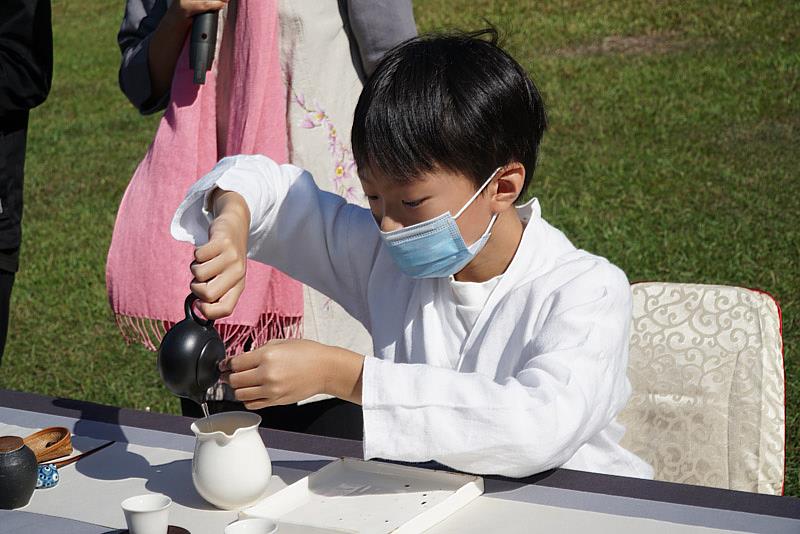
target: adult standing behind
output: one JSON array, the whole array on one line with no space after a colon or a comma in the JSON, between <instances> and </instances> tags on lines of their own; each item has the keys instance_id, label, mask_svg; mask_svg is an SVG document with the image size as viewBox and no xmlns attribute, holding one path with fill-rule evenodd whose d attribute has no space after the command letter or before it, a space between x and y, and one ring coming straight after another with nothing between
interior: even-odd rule
<instances>
[{"instance_id":1,"label":"adult standing behind","mask_svg":"<svg viewBox=\"0 0 800 534\"><path fill-rule=\"evenodd\" d=\"M44 102L50 90L53 67L53 60L50 0L3 0L0 4L0 361L3 354L8 327L10 298L12 288L19 265L19 252L21 241L21 223L23 207L23 189L24 167L29 110Z\"/></svg>"},{"instance_id":2,"label":"adult standing behind","mask_svg":"<svg viewBox=\"0 0 800 534\"><path fill-rule=\"evenodd\" d=\"M311 170L321 188L341 194L352 202L364 202L348 143L353 111L364 80L385 51L416 33L410 1L351 0L335 2L277 2L280 45L274 49L280 60L280 74L262 83L280 83L285 109L273 108L272 112L285 116L286 160ZM118 38L123 55L119 82L124 93L144 115L166 108L174 97L174 71L183 67L184 57L180 56L193 14L222 7L215 68L216 82L206 80L216 88L216 129L217 157L224 156L232 123L230 103L237 53L229 44L247 0L209 1L176 0L168 5L165 0L129 0ZM330 299L308 288L302 288L303 331L307 338L350 348L363 354L371 354L371 341L365 329ZM332 399L296 407L277 407L264 416L265 421L285 429L360 438L360 410L351 410L341 401ZM126 303L114 300L122 284L129 283L109 270L109 290L118 321L126 337L155 348L161 328L169 327L169 320L139 313L132 322L123 309ZM298 330L280 329L267 336L251 328L244 337L227 335L228 325L222 325L221 332L231 355L271 338L295 335ZM211 396L210 409L237 408L221 399L232 400L224 391L217 391ZM198 410L190 401L181 402L185 415L196 415ZM173 266L177 272L185 273L185 263ZM272 2L258 3L259 9L265 11ZM158 320L154 322L142 323L142 315ZM173 299L180 310L181 299ZM247 295L253 290L249 281ZM146 277L136 276L136 283Z\"/></svg>"}]
</instances>

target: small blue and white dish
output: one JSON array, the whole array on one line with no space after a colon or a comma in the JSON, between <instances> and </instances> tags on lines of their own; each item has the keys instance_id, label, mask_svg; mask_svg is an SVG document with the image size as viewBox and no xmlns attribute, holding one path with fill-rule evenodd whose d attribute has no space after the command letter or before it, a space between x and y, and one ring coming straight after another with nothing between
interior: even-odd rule
<instances>
[{"instance_id":1,"label":"small blue and white dish","mask_svg":"<svg viewBox=\"0 0 800 534\"><path fill-rule=\"evenodd\" d=\"M57 485L59 480L59 475L57 467L53 464L40 464L38 467L38 475L36 483L36 489L44 489L53 487Z\"/></svg>"}]
</instances>

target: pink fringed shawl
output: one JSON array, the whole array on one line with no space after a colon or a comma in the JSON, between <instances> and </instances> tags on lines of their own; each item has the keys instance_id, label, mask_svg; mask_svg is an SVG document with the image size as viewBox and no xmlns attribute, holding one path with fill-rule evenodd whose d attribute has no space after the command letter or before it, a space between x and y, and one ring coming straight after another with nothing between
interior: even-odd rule
<instances>
[{"instance_id":1,"label":"pink fringed shawl","mask_svg":"<svg viewBox=\"0 0 800 534\"><path fill-rule=\"evenodd\" d=\"M205 85L194 86L188 64L188 46L184 47L172 82L171 100L158 128L154 141L132 177L119 208L107 260L106 277L110 303L122 332L127 341L138 340L153 351L167 329L184 317L183 305L192 278L189 267L193 257L193 246L175 241L170 235L170 220L190 185L213 167L220 157L233 154L264 153L279 162L287 161L286 94L280 68L277 2L272 0L238 0L237 15L228 18L217 58L224 67L219 78L215 69L208 71ZM272 338L298 336L303 310L302 285L266 265L248 261L245 289L232 316L215 323L231 355L240 352L249 338L257 347Z\"/></svg>"}]
</instances>

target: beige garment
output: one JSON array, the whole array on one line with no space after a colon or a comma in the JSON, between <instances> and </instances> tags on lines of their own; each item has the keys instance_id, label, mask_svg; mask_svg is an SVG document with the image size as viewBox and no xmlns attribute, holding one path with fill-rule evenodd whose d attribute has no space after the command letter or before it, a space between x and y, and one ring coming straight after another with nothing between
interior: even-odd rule
<instances>
[{"instance_id":1,"label":"beige garment","mask_svg":"<svg viewBox=\"0 0 800 534\"><path fill-rule=\"evenodd\" d=\"M366 205L357 175L350 147L350 136L353 114L362 86L351 56L350 44L336 1L295 1L285 0L280 2L281 60L287 87L289 146L290 162L311 172L320 189L339 194L351 202ZM366 329L329 298L305 286L304 337L326 344L340 346L365 355L373 355L372 341Z\"/></svg>"},{"instance_id":2,"label":"beige garment","mask_svg":"<svg viewBox=\"0 0 800 534\"><path fill-rule=\"evenodd\" d=\"M758 291L734 287L690 284L641 283L633 285L633 318L630 343L629 376L633 390L631 398L618 420L628 428L621 444L654 466L655 479L769 494L782 494L785 444L784 372L779 308L771 297Z\"/></svg>"},{"instance_id":3,"label":"beige garment","mask_svg":"<svg viewBox=\"0 0 800 534\"><path fill-rule=\"evenodd\" d=\"M339 194L351 202L367 205L357 176L350 146L350 133L355 106L363 86L352 59L350 44L338 6L338 2L282 0L279 4L281 62L287 93L287 122L289 146L289 162L309 171L321 189ZM367 330L333 300L304 285L304 338L341 347L369 356L373 355L372 340ZM232 1L220 14L215 67L221 68L218 104L225 101L230 89L225 81L231 78L227 66L232 64L232 47L221 47L222 40L231 32L236 16L236 0ZM233 400L232 392L225 386L219 385L209 393L210 398ZM218 145L224 146L227 132L218 128ZM227 107L218 105L218 117L227 116ZM330 396L318 395L304 402L324 399ZM227 120L220 120L217 124L226 124Z\"/></svg>"}]
</instances>

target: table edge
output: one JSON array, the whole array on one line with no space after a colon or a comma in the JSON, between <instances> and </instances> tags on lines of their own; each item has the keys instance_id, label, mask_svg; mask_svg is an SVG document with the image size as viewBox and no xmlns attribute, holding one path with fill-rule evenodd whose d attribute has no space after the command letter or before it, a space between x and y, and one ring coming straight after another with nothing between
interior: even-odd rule
<instances>
[{"instance_id":1,"label":"table edge","mask_svg":"<svg viewBox=\"0 0 800 534\"><path fill-rule=\"evenodd\" d=\"M800 498L760 494L733 490L641 479L558 468L525 478L510 478L491 475L482 477L487 481L487 496L521 486L531 485L659 502L749 513L800 520ZM192 435L189 426L193 419L186 417L117 407L79 400L4 389L0 389L0 406L29 411L186 435ZM362 441L310 435L270 429L259 429L264 439L273 448L326 456L363 458ZM393 462L418 467L455 471L434 462L419 463Z\"/></svg>"}]
</instances>

